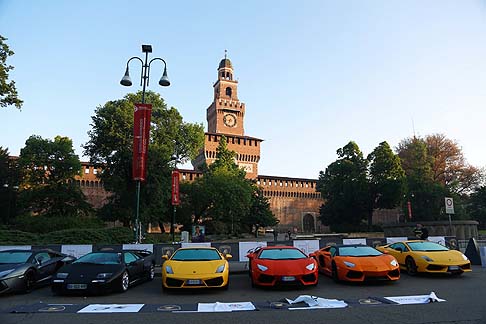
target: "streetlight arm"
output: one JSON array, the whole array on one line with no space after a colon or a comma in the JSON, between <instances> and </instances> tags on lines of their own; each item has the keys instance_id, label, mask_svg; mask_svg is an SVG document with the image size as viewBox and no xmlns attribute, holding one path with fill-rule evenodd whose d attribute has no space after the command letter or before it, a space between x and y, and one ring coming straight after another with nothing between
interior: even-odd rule
<instances>
[{"instance_id":1,"label":"streetlight arm","mask_svg":"<svg viewBox=\"0 0 486 324\"><path fill-rule=\"evenodd\" d=\"M152 58L148 64L148 76L150 73L150 66L152 62L158 60L162 61L164 65L164 69L162 78L159 81L159 85L164 86L169 86L170 84L170 82L167 76L167 65L165 60L161 58Z\"/></svg>"},{"instance_id":2,"label":"streetlight arm","mask_svg":"<svg viewBox=\"0 0 486 324\"><path fill-rule=\"evenodd\" d=\"M139 60L142 65L140 82L140 86L142 86L143 78L143 65L144 63L142 59L136 56L135 56L131 58L127 61L126 67L127 71L128 71L130 60L131 62L134 58L135 59Z\"/></svg>"}]
</instances>

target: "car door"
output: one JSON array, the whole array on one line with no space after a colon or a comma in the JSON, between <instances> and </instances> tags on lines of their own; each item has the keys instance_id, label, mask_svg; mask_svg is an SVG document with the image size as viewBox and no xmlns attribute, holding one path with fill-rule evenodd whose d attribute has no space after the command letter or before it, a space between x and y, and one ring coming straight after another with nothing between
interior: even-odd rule
<instances>
[{"instance_id":1,"label":"car door","mask_svg":"<svg viewBox=\"0 0 486 324\"><path fill-rule=\"evenodd\" d=\"M139 256L133 253L129 252L124 252L124 261L127 267L128 272L130 277L132 281L141 277L143 273L143 259Z\"/></svg>"},{"instance_id":2,"label":"car door","mask_svg":"<svg viewBox=\"0 0 486 324\"><path fill-rule=\"evenodd\" d=\"M404 243L398 242L390 245L386 250L390 255L394 256L397 261L400 265L404 265L405 263L406 256L408 255L408 249L405 245Z\"/></svg>"},{"instance_id":3,"label":"car door","mask_svg":"<svg viewBox=\"0 0 486 324\"><path fill-rule=\"evenodd\" d=\"M43 281L49 279L51 275L55 272L56 268L56 262L57 260L52 258L50 254L47 252L38 252L34 257L34 262L36 263L37 267L37 276L36 281Z\"/></svg>"}]
</instances>

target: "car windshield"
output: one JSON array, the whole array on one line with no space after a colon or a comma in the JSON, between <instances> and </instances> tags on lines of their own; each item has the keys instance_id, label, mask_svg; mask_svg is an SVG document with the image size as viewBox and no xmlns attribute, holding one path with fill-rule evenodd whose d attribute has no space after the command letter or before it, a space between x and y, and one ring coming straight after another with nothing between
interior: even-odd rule
<instances>
[{"instance_id":1,"label":"car windshield","mask_svg":"<svg viewBox=\"0 0 486 324\"><path fill-rule=\"evenodd\" d=\"M93 252L95 253L90 253L85 255L81 257L77 260L72 263L82 263L103 264L120 264L121 262L120 254L118 253L113 253Z\"/></svg>"},{"instance_id":2,"label":"car windshield","mask_svg":"<svg viewBox=\"0 0 486 324\"><path fill-rule=\"evenodd\" d=\"M450 250L446 247L439 244L432 242L424 241L422 242L408 242L409 248L413 251L447 251Z\"/></svg>"},{"instance_id":3,"label":"car windshield","mask_svg":"<svg viewBox=\"0 0 486 324\"><path fill-rule=\"evenodd\" d=\"M350 246L348 247L340 247L339 250L339 256L350 256L355 257L374 256L378 256L383 254L379 251L371 247L367 246Z\"/></svg>"},{"instance_id":4,"label":"car windshield","mask_svg":"<svg viewBox=\"0 0 486 324\"><path fill-rule=\"evenodd\" d=\"M175 252L171 260L180 261L204 261L221 260L221 257L217 250L211 249L180 249Z\"/></svg>"},{"instance_id":5,"label":"car windshield","mask_svg":"<svg viewBox=\"0 0 486 324\"><path fill-rule=\"evenodd\" d=\"M262 250L261 255L260 253L259 259L280 260L303 259L308 258L304 253L297 249L289 248L284 248L280 249L266 249Z\"/></svg>"},{"instance_id":6,"label":"car windshield","mask_svg":"<svg viewBox=\"0 0 486 324\"><path fill-rule=\"evenodd\" d=\"M24 251L4 251L0 252L0 264L22 263L28 262L27 261L32 254L32 252Z\"/></svg>"}]
</instances>

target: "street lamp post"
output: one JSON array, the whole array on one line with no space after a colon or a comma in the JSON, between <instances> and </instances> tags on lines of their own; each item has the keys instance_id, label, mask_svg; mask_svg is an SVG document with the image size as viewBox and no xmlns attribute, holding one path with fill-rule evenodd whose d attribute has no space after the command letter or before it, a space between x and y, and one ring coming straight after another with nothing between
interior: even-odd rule
<instances>
[{"instance_id":1,"label":"street lamp post","mask_svg":"<svg viewBox=\"0 0 486 324\"><path fill-rule=\"evenodd\" d=\"M175 243L175 230L176 212L177 206L179 203L179 197L175 198L174 195L179 195L179 188L174 188L174 182L172 185L172 192L173 198L172 196L173 212L171 222L171 230L170 228L172 238L172 242ZM181 162L178 155L177 156L177 152L175 152L171 157L171 161L174 161L174 172L178 171L177 170L177 164ZM177 180L173 179L173 182L176 181L178 182L178 178ZM177 172L176 174L177 178L179 176ZM177 192L174 191L176 190Z\"/></svg>"},{"instance_id":2,"label":"street lamp post","mask_svg":"<svg viewBox=\"0 0 486 324\"><path fill-rule=\"evenodd\" d=\"M145 94L146 88L149 84L150 68L151 63L158 60L162 61L164 65L164 69L162 77L159 81L159 85L165 87L170 86L170 82L167 75L167 69L165 60L161 58L152 58L149 62L148 59L149 53L152 53L152 45L142 45L142 52L145 53L145 60L143 60L139 57L136 56L132 57L127 61L125 74L120 82L121 85L126 86L131 86L132 82L129 73L129 64L133 59L140 61L142 65L140 85L142 86L142 104L145 104ZM140 195L140 191L141 181L139 178L136 182L136 197L135 220L135 239L136 243L140 243L140 228L139 215Z\"/></svg>"}]
</instances>

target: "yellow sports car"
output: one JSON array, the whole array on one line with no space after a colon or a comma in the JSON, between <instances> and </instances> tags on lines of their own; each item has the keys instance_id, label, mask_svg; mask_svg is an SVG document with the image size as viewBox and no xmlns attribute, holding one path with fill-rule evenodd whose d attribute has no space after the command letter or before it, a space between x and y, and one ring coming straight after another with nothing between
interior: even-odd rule
<instances>
[{"instance_id":1,"label":"yellow sports car","mask_svg":"<svg viewBox=\"0 0 486 324\"><path fill-rule=\"evenodd\" d=\"M434 273L448 273L456 275L472 271L470 262L466 256L459 251L451 250L444 246L433 242L420 240L410 240L412 241L397 242L376 248L395 257L401 268L406 270L408 274L413 276L419 272Z\"/></svg>"},{"instance_id":2,"label":"yellow sports car","mask_svg":"<svg viewBox=\"0 0 486 324\"><path fill-rule=\"evenodd\" d=\"M227 260L233 257L229 254L222 255L216 248L208 247L191 247L187 248L181 248L175 251L170 258L167 256L162 256L166 260L162 266L162 285L164 290L169 289L198 288L220 288L227 289L229 284L229 264Z\"/></svg>"}]
</instances>

